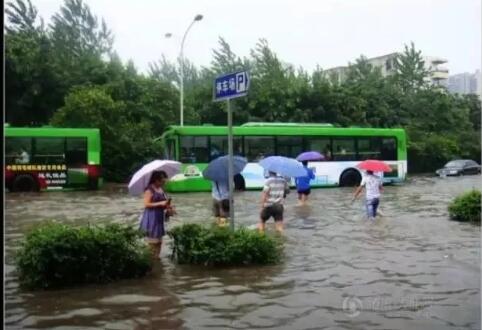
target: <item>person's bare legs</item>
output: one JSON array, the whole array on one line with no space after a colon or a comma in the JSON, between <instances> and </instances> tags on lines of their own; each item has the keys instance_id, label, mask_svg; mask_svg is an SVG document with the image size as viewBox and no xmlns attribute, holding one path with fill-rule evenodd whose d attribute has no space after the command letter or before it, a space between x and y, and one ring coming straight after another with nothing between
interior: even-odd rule
<instances>
[{"instance_id":1,"label":"person's bare legs","mask_svg":"<svg viewBox=\"0 0 482 330\"><path fill-rule=\"evenodd\" d=\"M162 245L162 240L160 240L160 242L156 244L156 259L160 259L161 258L160 256Z\"/></svg>"},{"instance_id":2,"label":"person's bare legs","mask_svg":"<svg viewBox=\"0 0 482 330\"><path fill-rule=\"evenodd\" d=\"M156 242L150 242L148 243L152 258L155 259L159 258L160 250L160 244Z\"/></svg>"},{"instance_id":3,"label":"person's bare legs","mask_svg":"<svg viewBox=\"0 0 482 330\"><path fill-rule=\"evenodd\" d=\"M265 224L263 220L261 218L258 224L258 229L260 233L264 233L265 229Z\"/></svg>"},{"instance_id":4,"label":"person's bare legs","mask_svg":"<svg viewBox=\"0 0 482 330\"><path fill-rule=\"evenodd\" d=\"M308 196L305 194L301 194L301 205L306 205Z\"/></svg>"},{"instance_id":5,"label":"person's bare legs","mask_svg":"<svg viewBox=\"0 0 482 330\"><path fill-rule=\"evenodd\" d=\"M283 220L279 220L281 221L275 221L275 228L278 233L283 233L284 230L283 225Z\"/></svg>"}]
</instances>

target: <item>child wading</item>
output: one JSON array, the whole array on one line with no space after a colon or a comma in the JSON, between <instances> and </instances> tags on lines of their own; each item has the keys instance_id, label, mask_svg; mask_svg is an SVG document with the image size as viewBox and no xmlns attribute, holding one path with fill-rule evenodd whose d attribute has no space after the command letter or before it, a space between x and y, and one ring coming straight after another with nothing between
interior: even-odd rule
<instances>
[{"instance_id":1,"label":"child wading","mask_svg":"<svg viewBox=\"0 0 482 330\"><path fill-rule=\"evenodd\" d=\"M259 231L263 232L265 228L265 222L272 217L274 218L276 230L279 232L283 232L283 214L284 210L283 203L286 193L289 189L289 185L285 179L277 176L275 172L269 172L269 177L266 181L263 189L261 202L262 209L260 215Z\"/></svg>"},{"instance_id":2,"label":"child wading","mask_svg":"<svg viewBox=\"0 0 482 330\"><path fill-rule=\"evenodd\" d=\"M295 179L298 196L301 205L302 205L306 204L307 198L311 191L310 186L310 180L314 179L315 177L313 170L307 167L308 163L307 161L302 161L302 163L306 170L308 174L306 176L302 177L298 177Z\"/></svg>"},{"instance_id":3,"label":"child wading","mask_svg":"<svg viewBox=\"0 0 482 330\"><path fill-rule=\"evenodd\" d=\"M374 175L372 171L367 171L367 175L363 177L360 186L356 190L353 199L354 200L358 197L364 187L366 190L366 207L368 219L374 220L377 214L377 209L379 205L380 199L380 193L383 189L382 181L379 177Z\"/></svg>"}]
</instances>

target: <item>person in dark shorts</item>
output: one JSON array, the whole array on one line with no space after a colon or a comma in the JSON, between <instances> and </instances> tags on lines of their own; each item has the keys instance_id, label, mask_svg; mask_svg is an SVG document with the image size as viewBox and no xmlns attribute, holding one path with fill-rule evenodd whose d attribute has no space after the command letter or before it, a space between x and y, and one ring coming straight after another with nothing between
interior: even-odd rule
<instances>
[{"instance_id":1,"label":"person in dark shorts","mask_svg":"<svg viewBox=\"0 0 482 330\"><path fill-rule=\"evenodd\" d=\"M307 171L307 175L303 177L299 177L295 179L296 186L298 194L298 198L300 202L300 205L305 205L308 197L311 191L310 186L310 180L314 179L315 177L313 170L307 167L308 163L307 161L303 161L302 163L303 165Z\"/></svg>"},{"instance_id":2,"label":"person in dark shorts","mask_svg":"<svg viewBox=\"0 0 482 330\"><path fill-rule=\"evenodd\" d=\"M284 209L283 204L285 193L289 188L288 184L283 177L279 177L273 172L269 172L269 176L264 185L262 195L262 209L260 213L260 220L258 228L260 232L264 232L265 228L265 223L272 217L274 218L276 230L279 232L283 232L283 215Z\"/></svg>"}]
</instances>

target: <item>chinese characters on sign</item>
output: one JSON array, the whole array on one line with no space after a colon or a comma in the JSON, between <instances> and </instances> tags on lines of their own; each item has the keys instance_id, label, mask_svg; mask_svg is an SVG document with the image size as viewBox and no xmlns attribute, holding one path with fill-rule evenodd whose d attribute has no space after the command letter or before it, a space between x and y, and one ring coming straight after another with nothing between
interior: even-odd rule
<instances>
[{"instance_id":1,"label":"chinese characters on sign","mask_svg":"<svg viewBox=\"0 0 482 330\"><path fill-rule=\"evenodd\" d=\"M8 165L7 164L6 169L10 171L64 171L68 170L66 165L61 165L57 164L55 165Z\"/></svg>"},{"instance_id":2,"label":"chinese characters on sign","mask_svg":"<svg viewBox=\"0 0 482 330\"><path fill-rule=\"evenodd\" d=\"M19 172L37 172L38 176L45 179L47 186L52 187L64 186L67 182L67 166L64 164L36 165L38 164L23 164L21 165L7 165L6 168L8 171Z\"/></svg>"},{"instance_id":3,"label":"chinese characters on sign","mask_svg":"<svg viewBox=\"0 0 482 330\"><path fill-rule=\"evenodd\" d=\"M243 71L229 74L222 76L216 78L214 82L214 100L217 101L229 99L243 96L247 95L248 90L249 86L249 77L247 72Z\"/></svg>"}]
</instances>

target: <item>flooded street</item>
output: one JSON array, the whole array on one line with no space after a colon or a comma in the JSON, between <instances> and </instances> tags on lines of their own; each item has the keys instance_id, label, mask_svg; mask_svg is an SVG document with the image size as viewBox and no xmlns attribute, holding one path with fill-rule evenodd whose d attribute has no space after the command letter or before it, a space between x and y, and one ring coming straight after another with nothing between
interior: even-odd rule
<instances>
[{"instance_id":1,"label":"flooded street","mask_svg":"<svg viewBox=\"0 0 482 330\"><path fill-rule=\"evenodd\" d=\"M481 176L455 178L414 177L401 186L386 186L381 202L382 217L373 224L364 221L364 206L361 199L351 204L351 188L316 189L310 196L310 206L297 207L295 190L288 197L285 216L285 261L278 266L234 268L209 268L174 265L170 260L168 240L164 243L162 260L146 278L54 291L25 292L20 289L12 262L12 256L25 232L41 220L52 219L74 224L116 222L137 225L142 206L141 198L129 197L122 186L108 186L97 192L56 192L36 194L7 194L5 226L6 250L6 302L5 321L8 329L270 329L480 329L480 227L448 220L447 205L455 196L472 188L480 188ZM211 222L211 201L209 193L172 194L179 214L169 227L184 222ZM253 225L258 219L260 191L236 194L236 219L238 224ZM274 227L270 221L269 231Z\"/></svg>"}]
</instances>

